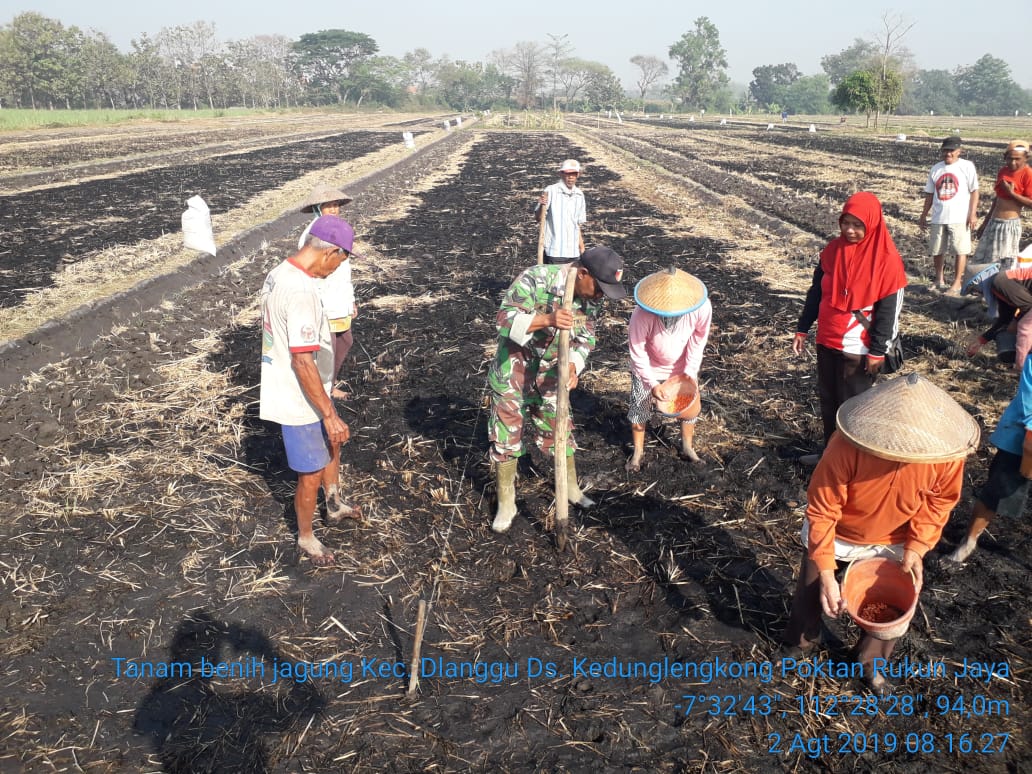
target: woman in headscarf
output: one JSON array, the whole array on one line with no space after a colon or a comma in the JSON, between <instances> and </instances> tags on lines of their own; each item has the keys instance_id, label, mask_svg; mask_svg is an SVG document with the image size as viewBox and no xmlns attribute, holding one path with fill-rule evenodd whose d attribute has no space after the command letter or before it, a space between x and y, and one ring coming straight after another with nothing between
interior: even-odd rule
<instances>
[{"instance_id":1,"label":"woman in headscarf","mask_svg":"<svg viewBox=\"0 0 1032 774\"><path fill-rule=\"evenodd\" d=\"M695 463L701 462L694 449L695 426L701 406L698 388L698 375L711 324L712 310L705 285L694 276L671 266L670 268L650 275L639 282L635 289L636 306L629 323L629 347L631 358L631 394L628 415L632 430L633 453L625 468L630 472L639 470L644 450L645 427L656 403L671 401L674 396L668 394L664 382L674 376L685 375L693 379L696 389L688 405L679 415L681 422L681 457Z\"/></svg>"},{"instance_id":2,"label":"woman in headscarf","mask_svg":"<svg viewBox=\"0 0 1032 774\"><path fill-rule=\"evenodd\" d=\"M316 281L329 324L334 343L334 362L333 379L336 379L342 365L353 345L352 319L358 313L351 273L351 260L347 259L334 272L324 279ZM324 184L319 184L313 189L300 208L301 213L313 213L314 217L299 239L298 248L303 246L313 223L322 215L340 215L342 206L352 201L352 197L340 190ZM334 399L346 399L349 395L334 385L331 394Z\"/></svg>"},{"instance_id":3,"label":"woman in headscarf","mask_svg":"<svg viewBox=\"0 0 1032 774\"><path fill-rule=\"evenodd\" d=\"M869 389L882 368L887 350L897 335L904 288L907 282L903 261L885 225L881 204L874 194L862 191L855 194L846 201L839 219L840 234L822 250L798 323L792 349L798 356L804 353L809 330L816 320L818 386L825 446L834 431L836 412L844 401ZM803 464L816 464L820 454L801 456Z\"/></svg>"}]
</instances>

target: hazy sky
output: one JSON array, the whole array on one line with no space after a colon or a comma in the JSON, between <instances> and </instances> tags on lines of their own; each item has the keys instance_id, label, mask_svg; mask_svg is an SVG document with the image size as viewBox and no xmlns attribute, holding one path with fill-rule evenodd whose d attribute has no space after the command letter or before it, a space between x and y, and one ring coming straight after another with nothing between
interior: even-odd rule
<instances>
[{"instance_id":1,"label":"hazy sky","mask_svg":"<svg viewBox=\"0 0 1032 774\"><path fill-rule=\"evenodd\" d=\"M896 0L892 6L808 0L727 0L719 3L677 2L673 0L500 0L375 0L363 2L272 2L258 0L117 0L3 0L0 22L5 24L19 12L33 10L71 25L103 31L123 52L139 33L155 34L163 27L203 20L214 22L220 40L240 39L259 34L280 33L292 38L322 29L341 28L368 34L376 40L382 54L399 57L418 46L429 49L432 55L474 61L485 60L490 52L523 41L547 42L549 35L568 35L575 56L606 63L629 88L639 72L628 60L638 53L667 59L668 48L693 26L694 19L705 14L718 27L733 82L749 83L753 67L793 61L805 75L821 73L820 58L849 46L855 37L873 37L882 30L881 17L888 10L917 23L904 40L923 69L948 69L971 64L988 52L1009 62L1013 79L1026 88L1032 87L1032 66L1027 55L1032 35L1026 18L1017 12L1023 1L1009 7L1013 14L958 0Z\"/></svg>"}]
</instances>

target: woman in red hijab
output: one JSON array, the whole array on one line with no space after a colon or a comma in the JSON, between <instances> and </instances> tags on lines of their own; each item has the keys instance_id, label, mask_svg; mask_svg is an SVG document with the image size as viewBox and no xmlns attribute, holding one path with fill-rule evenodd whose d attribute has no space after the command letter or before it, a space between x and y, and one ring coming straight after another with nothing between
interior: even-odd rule
<instances>
[{"instance_id":1,"label":"woman in red hijab","mask_svg":"<svg viewBox=\"0 0 1032 774\"><path fill-rule=\"evenodd\" d=\"M832 240L821 252L797 327L792 347L797 356L804 353L809 329L816 320L818 388L826 444L835 428L838 408L846 400L870 388L882 367L887 349L898 334L898 324L906 278L903 262L886 227L880 202L871 192L854 193L846 202L839 219L840 236ZM800 458L805 464L816 464L818 454Z\"/></svg>"}]
</instances>

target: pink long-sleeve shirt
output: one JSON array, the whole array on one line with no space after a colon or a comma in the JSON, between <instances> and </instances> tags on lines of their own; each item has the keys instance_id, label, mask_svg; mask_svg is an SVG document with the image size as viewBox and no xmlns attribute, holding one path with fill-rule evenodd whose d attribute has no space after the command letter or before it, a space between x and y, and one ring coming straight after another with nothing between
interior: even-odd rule
<instances>
[{"instance_id":1,"label":"pink long-sleeve shirt","mask_svg":"<svg viewBox=\"0 0 1032 774\"><path fill-rule=\"evenodd\" d=\"M682 316L668 331L662 318L639 307L635 308L630 319L628 336L632 370L649 390L673 376L686 374L697 380L705 346L708 340L712 316L712 308L708 298L699 309Z\"/></svg>"}]
</instances>

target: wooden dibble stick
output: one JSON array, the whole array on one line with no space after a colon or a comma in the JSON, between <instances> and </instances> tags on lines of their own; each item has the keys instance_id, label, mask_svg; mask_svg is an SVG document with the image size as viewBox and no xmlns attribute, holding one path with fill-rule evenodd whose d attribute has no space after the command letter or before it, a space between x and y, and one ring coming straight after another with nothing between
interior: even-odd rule
<instances>
[{"instance_id":1,"label":"wooden dibble stick","mask_svg":"<svg viewBox=\"0 0 1032 774\"><path fill-rule=\"evenodd\" d=\"M418 606L416 629L410 668L410 676L407 694L410 696L415 693L418 686L420 671L419 667L421 652L421 645L425 629L427 602L421 599Z\"/></svg>"},{"instance_id":2,"label":"wooden dibble stick","mask_svg":"<svg viewBox=\"0 0 1032 774\"><path fill-rule=\"evenodd\" d=\"M561 330L559 334L559 343L557 401L554 440L555 491L556 511L555 524L557 548L563 552L566 546L568 514L567 453L568 429L570 412L569 407L569 366L570 330ZM562 304L562 308L572 312L574 289L577 276L577 269L571 266L568 271Z\"/></svg>"},{"instance_id":3,"label":"wooden dibble stick","mask_svg":"<svg viewBox=\"0 0 1032 774\"><path fill-rule=\"evenodd\" d=\"M540 207L541 211L541 216L539 228L539 235L537 249L537 265L543 265L546 228L547 208L548 205L543 205Z\"/></svg>"}]
</instances>

